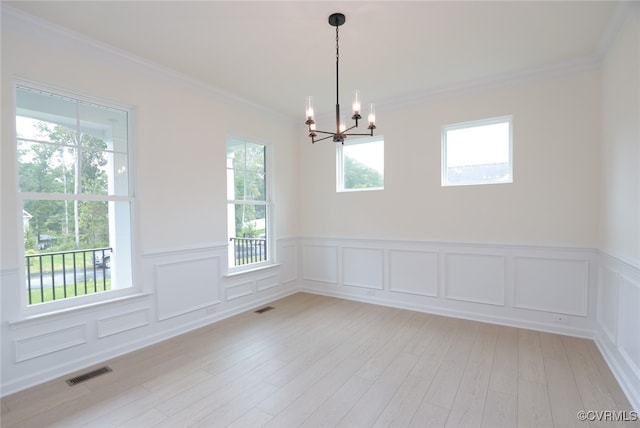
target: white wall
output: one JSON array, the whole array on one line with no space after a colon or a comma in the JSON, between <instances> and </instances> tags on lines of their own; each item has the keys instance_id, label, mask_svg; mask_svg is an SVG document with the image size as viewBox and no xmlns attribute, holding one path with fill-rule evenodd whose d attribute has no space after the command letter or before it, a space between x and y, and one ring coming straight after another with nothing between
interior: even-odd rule
<instances>
[{"instance_id":1,"label":"white wall","mask_svg":"<svg viewBox=\"0 0 640 428\"><path fill-rule=\"evenodd\" d=\"M601 155L603 168L602 233L602 259L597 297L598 303L596 341L636 409L640 409L640 216L640 4L633 2L628 9L626 22L621 28L608 51L603 67L603 140Z\"/></svg>"},{"instance_id":2,"label":"white wall","mask_svg":"<svg viewBox=\"0 0 640 428\"><path fill-rule=\"evenodd\" d=\"M2 189L0 257L2 328L2 395L93 364L250 308L291 292L297 278L298 190L294 126L288 119L150 65L27 17L2 5L2 142L1 151ZM19 222L22 214L16 199L14 77L132 106L136 113L133 148L137 155L132 170L137 180L135 220L135 258L137 295L119 301L37 317L26 317L20 305L24 287L19 279L22 262ZM279 265L257 272L227 277L226 178L226 134L268 143L273 156L274 181L275 237Z\"/></svg>"},{"instance_id":3,"label":"white wall","mask_svg":"<svg viewBox=\"0 0 640 428\"><path fill-rule=\"evenodd\" d=\"M302 189L301 228L303 236L369 237L413 240L577 246L595 248L598 242L599 208L599 143L601 137L599 75L596 70L588 69L580 72L545 80L468 90L390 110L378 109L376 131L385 138L385 187L383 191L335 193L335 145L330 142L302 145L300 164ZM514 184L478 186L441 187L441 127L447 124L513 114L513 132Z\"/></svg>"}]
</instances>

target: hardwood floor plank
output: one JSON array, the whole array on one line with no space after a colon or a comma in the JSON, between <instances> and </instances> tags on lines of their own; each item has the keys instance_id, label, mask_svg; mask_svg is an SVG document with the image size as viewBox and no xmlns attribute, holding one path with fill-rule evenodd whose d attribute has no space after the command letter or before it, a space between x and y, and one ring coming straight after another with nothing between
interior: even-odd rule
<instances>
[{"instance_id":1,"label":"hardwood floor plank","mask_svg":"<svg viewBox=\"0 0 640 428\"><path fill-rule=\"evenodd\" d=\"M486 398L481 425L484 428L509 427L513 427L517 426L518 416L518 399L517 394L511 394L489 389Z\"/></svg>"},{"instance_id":2,"label":"hardwood floor plank","mask_svg":"<svg viewBox=\"0 0 640 428\"><path fill-rule=\"evenodd\" d=\"M132 418L121 424L117 425L118 428L151 428L156 426L160 423L167 419L163 414L155 409L153 408ZM114 425L110 425L113 427Z\"/></svg>"},{"instance_id":3,"label":"hardwood floor plank","mask_svg":"<svg viewBox=\"0 0 640 428\"><path fill-rule=\"evenodd\" d=\"M498 330L494 355L489 386L490 390L513 396L517 396L518 388L518 331L516 328L500 326Z\"/></svg>"},{"instance_id":4,"label":"hardwood floor plank","mask_svg":"<svg viewBox=\"0 0 640 428\"><path fill-rule=\"evenodd\" d=\"M221 427L231 425L244 418L246 414L252 410L257 410L255 406L276 391L278 388L265 382L261 382L245 389L240 393L224 404L215 408L190 426L207 428L212 427ZM260 414L260 418L265 423L273 416L266 414Z\"/></svg>"},{"instance_id":5,"label":"hardwood floor plank","mask_svg":"<svg viewBox=\"0 0 640 428\"><path fill-rule=\"evenodd\" d=\"M430 384L430 379L421 376L409 375L400 386L376 421L374 427L404 427L409 426Z\"/></svg>"},{"instance_id":6,"label":"hardwood floor plank","mask_svg":"<svg viewBox=\"0 0 640 428\"><path fill-rule=\"evenodd\" d=\"M540 333L529 330L518 330L518 375L519 379L546 384L546 379L545 375L542 350L540 342Z\"/></svg>"},{"instance_id":7,"label":"hardwood floor plank","mask_svg":"<svg viewBox=\"0 0 640 428\"><path fill-rule=\"evenodd\" d=\"M553 421L546 384L528 380L522 378L518 380L518 421L517 426L521 428L528 428L553 427Z\"/></svg>"},{"instance_id":8,"label":"hardwood floor plank","mask_svg":"<svg viewBox=\"0 0 640 428\"><path fill-rule=\"evenodd\" d=\"M481 426L492 365L497 335L497 327L487 324L480 326L474 346L469 356L468 362L465 368L461 382L447 420L447 427Z\"/></svg>"},{"instance_id":9,"label":"hardwood floor plank","mask_svg":"<svg viewBox=\"0 0 640 428\"><path fill-rule=\"evenodd\" d=\"M308 419L301 424L301 427L307 428L322 427L332 427L337 425L344 416L366 392L371 386L373 382L370 380L361 378L354 375L328 399L323 402Z\"/></svg>"},{"instance_id":10,"label":"hardwood floor plank","mask_svg":"<svg viewBox=\"0 0 640 428\"><path fill-rule=\"evenodd\" d=\"M379 416L389 403L402 383L417 361L417 356L410 354L399 354L395 360L394 364L390 364L387 368L339 422L337 426L346 427L369 427L374 425Z\"/></svg>"},{"instance_id":11,"label":"hardwood floor plank","mask_svg":"<svg viewBox=\"0 0 640 428\"><path fill-rule=\"evenodd\" d=\"M410 428L441 427L445 426L449 413L449 409L433 405L423 400L415 414L409 426Z\"/></svg>"},{"instance_id":12,"label":"hardwood floor plank","mask_svg":"<svg viewBox=\"0 0 640 428\"><path fill-rule=\"evenodd\" d=\"M577 416L578 411L585 409L571 371L571 369L568 359L562 361L551 359L545 359L545 367L547 375L547 384L553 420L555 426L571 427L585 426L585 422L579 420Z\"/></svg>"},{"instance_id":13,"label":"hardwood floor plank","mask_svg":"<svg viewBox=\"0 0 640 428\"><path fill-rule=\"evenodd\" d=\"M469 356L475 342L479 324L469 321L462 321L461 327L458 330L453 342L449 348L444 359L440 365L436 374L431 384L424 397L424 401L436 406L451 409L465 370Z\"/></svg>"},{"instance_id":14,"label":"hardwood floor plank","mask_svg":"<svg viewBox=\"0 0 640 428\"><path fill-rule=\"evenodd\" d=\"M316 410L318 406L322 404L350 379L363 364L363 358L347 357L325 375L297 398L287 407L265 425L265 428L297 427L307 420Z\"/></svg>"},{"instance_id":15,"label":"hardwood floor plank","mask_svg":"<svg viewBox=\"0 0 640 428\"><path fill-rule=\"evenodd\" d=\"M254 407L249 411L235 421L231 424L227 425L227 428L240 428L257 427L261 427L269 421L272 417L270 414L265 413Z\"/></svg>"},{"instance_id":16,"label":"hardwood floor plank","mask_svg":"<svg viewBox=\"0 0 640 428\"><path fill-rule=\"evenodd\" d=\"M605 381L603 380L597 367L591 356L586 339L572 338L562 338L569 357L570 366L584 406L584 410L605 410L617 408L615 402L609 392Z\"/></svg>"}]
</instances>

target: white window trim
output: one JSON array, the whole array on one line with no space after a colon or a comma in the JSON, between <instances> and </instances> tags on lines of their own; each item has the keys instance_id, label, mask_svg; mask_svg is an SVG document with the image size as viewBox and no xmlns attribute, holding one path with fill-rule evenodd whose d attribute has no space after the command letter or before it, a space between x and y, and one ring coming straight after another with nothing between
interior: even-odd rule
<instances>
[{"instance_id":1,"label":"white window trim","mask_svg":"<svg viewBox=\"0 0 640 428\"><path fill-rule=\"evenodd\" d=\"M364 144L379 141L384 141L384 137L381 135L375 136L359 137L351 140L347 139L345 140L344 144L336 144L336 191L339 193L360 192L384 190L384 171L383 174L383 186L379 187L360 188L350 189L344 188L344 161L343 150L344 146Z\"/></svg>"},{"instance_id":2,"label":"white window trim","mask_svg":"<svg viewBox=\"0 0 640 428\"><path fill-rule=\"evenodd\" d=\"M505 184L513 183L513 115L500 116L484 119L462 122L443 126L441 132L441 187L450 187L476 185L482 185ZM488 181L456 183L449 183L447 171L447 132L452 130L496 124L505 122L509 124L509 167L510 179L503 181Z\"/></svg>"},{"instance_id":3,"label":"white window trim","mask_svg":"<svg viewBox=\"0 0 640 428\"><path fill-rule=\"evenodd\" d=\"M13 104L13 116L15 121L17 110L17 101L15 94L17 87L21 86L52 93L84 102L97 104L103 107L126 111L128 119L127 129L128 181L129 194L125 196L119 195L109 195L102 197L88 194L76 196L80 200L128 201L130 205L130 223L128 227L130 232L131 274L131 286L102 292L72 297L64 299L30 305L25 292L20 291L20 319L15 322L35 317L53 315L61 312L81 310L98 305L121 301L122 299L143 296L145 292L138 285L136 256L137 252L137 241L136 237L137 225L136 181L135 172L138 169L133 167L136 163L135 125L137 121L136 109L132 106L97 97L89 96L53 86L47 85L21 78L13 78L13 88L14 93ZM23 230L22 208L24 201L38 196L49 200L66 199L57 194L22 192L16 187L18 218L18 230ZM15 143L17 139L17 130L14 129L14 165L16 177L15 181L17 187L19 182L18 176L17 155L15 148ZM26 271L24 263L20 263L19 272L19 284L23 285L26 277ZM23 237L17 253L21 261L26 257Z\"/></svg>"}]
</instances>

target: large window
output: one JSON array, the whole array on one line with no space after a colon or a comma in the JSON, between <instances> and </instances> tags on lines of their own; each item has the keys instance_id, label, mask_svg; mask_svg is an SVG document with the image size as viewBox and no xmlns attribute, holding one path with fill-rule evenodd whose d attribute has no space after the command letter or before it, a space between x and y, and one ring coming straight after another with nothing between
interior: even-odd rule
<instances>
[{"instance_id":1,"label":"large window","mask_svg":"<svg viewBox=\"0 0 640 428\"><path fill-rule=\"evenodd\" d=\"M512 168L512 116L506 116L489 119L448 125L442 128L442 186L488 184L495 183L509 183L513 181Z\"/></svg>"},{"instance_id":2,"label":"large window","mask_svg":"<svg viewBox=\"0 0 640 428\"><path fill-rule=\"evenodd\" d=\"M267 159L267 146L250 142L235 138L227 138L227 168L228 234L230 242L229 251L229 266L233 268L248 265L264 264L270 259L269 242L269 222L270 210L268 190Z\"/></svg>"},{"instance_id":3,"label":"large window","mask_svg":"<svg viewBox=\"0 0 640 428\"><path fill-rule=\"evenodd\" d=\"M19 197L22 207L25 264L24 273L27 306L56 301L65 301L65 306L108 298L108 292L132 287L131 215L133 196L129 173L130 166L128 110L48 89L17 84L16 89L16 120L17 164L19 179Z\"/></svg>"},{"instance_id":4,"label":"large window","mask_svg":"<svg viewBox=\"0 0 640 428\"><path fill-rule=\"evenodd\" d=\"M337 192L371 190L380 190L384 188L384 141L382 136L353 139L337 145Z\"/></svg>"}]
</instances>

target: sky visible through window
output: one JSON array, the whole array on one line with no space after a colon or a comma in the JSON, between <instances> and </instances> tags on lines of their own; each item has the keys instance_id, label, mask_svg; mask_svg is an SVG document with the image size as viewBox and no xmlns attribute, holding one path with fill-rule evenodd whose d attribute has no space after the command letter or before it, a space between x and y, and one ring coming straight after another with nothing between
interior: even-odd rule
<instances>
[{"instance_id":1,"label":"sky visible through window","mask_svg":"<svg viewBox=\"0 0 640 428\"><path fill-rule=\"evenodd\" d=\"M482 165L509 162L509 123L505 122L466 128L447 130L447 167L453 167Z\"/></svg>"}]
</instances>

